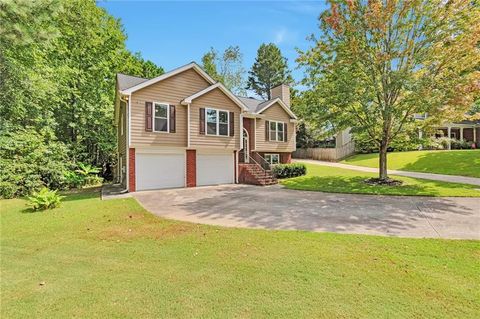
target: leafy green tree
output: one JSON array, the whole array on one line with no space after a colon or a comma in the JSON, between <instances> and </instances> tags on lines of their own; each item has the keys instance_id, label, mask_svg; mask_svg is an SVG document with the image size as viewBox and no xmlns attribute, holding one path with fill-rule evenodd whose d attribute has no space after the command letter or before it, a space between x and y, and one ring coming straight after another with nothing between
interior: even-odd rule
<instances>
[{"instance_id":1,"label":"leafy green tree","mask_svg":"<svg viewBox=\"0 0 480 319\"><path fill-rule=\"evenodd\" d=\"M243 67L243 56L238 46L228 46L221 55L212 47L209 52L205 53L202 59L202 67L213 79L223 84L234 93L240 95L246 95L245 88L244 77L245 71Z\"/></svg>"},{"instance_id":2,"label":"leafy green tree","mask_svg":"<svg viewBox=\"0 0 480 319\"><path fill-rule=\"evenodd\" d=\"M109 164L114 161L116 146L116 135L112 124L115 92L115 74L119 72L145 77L154 77L164 72L151 61L146 61L138 54L133 54L126 49L125 42L126 38L119 20L111 16L103 9L97 6L93 0L40 0L36 1L22 0L5 0L0 2L0 77L0 134L7 134L28 128L65 146L69 151L68 165L80 161L101 167L104 175Z\"/></svg>"},{"instance_id":3,"label":"leafy green tree","mask_svg":"<svg viewBox=\"0 0 480 319\"><path fill-rule=\"evenodd\" d=\"M276 86L283 83L288 84L294 83L289 68L288 70L287 59L282 56L280 49L273 43L268 44L262 44L257 51L257 56L249 74L247 85L247 89L251 89L258 95L266 99L271 99L270 90Z\"/></svg>"},{"instance_id":4,"label":"leafy green tree","mask_svg":"<svg viewBox=\"0 0 480 319\"><path fill-rule=\"evenodd\" d=\"M39 133L31 128L25 128L21 129L9 130L2 129L0 132L0 173L0 197L5 198L27 195L38 190L44 186L51 188L61 188L64 182L64 173L70 168L69 161L68 150L66 146L55 138L43 133Z\"/></svg>"},{"instance_id":5,"label":"leafy green tree","mask_svg":"<svg viewBox=\"0 0 480 319\"><path fill-rule=\"evenodd\" d=\"M480 7L471 1L420 0L412 1L395 0L389 1L356 1L332 0L330 8L320 15L320 32L318 39L312 36L313 46L305 52L300 52L299 62L306 70L306 76L302 83L309 89L304 94L307 118L326 129L339 129L352 127L353 132L366 132L379 148L379 179L387 179L387 148L408 123L414 123L413 114L427 112L432 119L452 120L461 118L471 106L479 92L480 74L478 70L480 55L478 48L480 37Z\"/></svg>"}]
</instances>

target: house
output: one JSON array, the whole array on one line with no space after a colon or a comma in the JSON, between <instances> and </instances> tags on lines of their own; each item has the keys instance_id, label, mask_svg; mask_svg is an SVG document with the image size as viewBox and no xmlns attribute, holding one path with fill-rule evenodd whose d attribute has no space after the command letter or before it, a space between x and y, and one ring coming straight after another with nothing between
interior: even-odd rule
<instances>
[{"instance_id":1,"label":"house","mask_svg":"<svg viewBox=\"0 0 480 319\"><path fill-rule=\"evenodd\" d=\"M461 141L463 140L470 144L475 144L475 147L480 148L480 120L464 120L459 122L449 123L451 122L445 123L438 127L436 127L436 131L435 136L439 138L440 137L449 137L452 139ZM449 142L448 148L451 149L451 142Z\"/></svg>"},{"instance_id":2,"label":"house","mask_svg":"<svg viewBox=\"0 0 480 319\"><path fill-rule=\"evenodd\" d=\"M267 101L236 96L220 83L216 82L194 62L186 65L152 79L140 78L122 74L117 75L115 107L115 122L118 140L117 151L118 161L115 171L115 180L131 192L143 190L182 187L190 187L243 182L262 185L274 183L275 179L270 174L271 165L290 162L292 153L295 149L295 129L296 117L290 108L289 87L283 84L271 90L272 99Z\"/></svg>"}]
</instances>

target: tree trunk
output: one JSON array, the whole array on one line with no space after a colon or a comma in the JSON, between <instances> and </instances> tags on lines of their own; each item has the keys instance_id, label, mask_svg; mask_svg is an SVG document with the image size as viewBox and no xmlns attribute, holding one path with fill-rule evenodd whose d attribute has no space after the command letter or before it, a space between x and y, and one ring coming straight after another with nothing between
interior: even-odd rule
<instances>
[{"instance_id":1,"label":"tree trunk","mask_svg":"<svg viewBox=\"0 0 480 319\"><path fill-rule=\"evenodd\" d=\"M386 140L382 140L380 147L379 158L379 178L383 180L387 178L388 177L387 172L387 148L388 144Z\"/></svg>"}]
</instances>

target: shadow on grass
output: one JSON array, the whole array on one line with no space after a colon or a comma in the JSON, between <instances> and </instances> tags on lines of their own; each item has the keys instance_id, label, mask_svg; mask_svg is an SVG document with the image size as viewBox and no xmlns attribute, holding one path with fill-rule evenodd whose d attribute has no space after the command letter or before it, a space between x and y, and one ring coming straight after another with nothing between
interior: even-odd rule
<instances>
[{"instance_id":1,"label":"shadow on grass","mask_svg":"<svg viewBox=\"0 0 480 319\"><path fill-rule=\"evenodd\" d=\"M447 196L438 189L441 188L448 188L452 195L468 197L462 193L468 185L452 183L447 184L443 182L431 180L419 180L425 184L410 184L405 181L403 185L395 186L370 185L364 182L369 177L365 176L345 177L347 176L307 176L305 177L295 178L283 181L282 184L288 188L300 190L315 191L321 191L335 193L340 193L382 195L422 196ZM391 177L395 179L405 180L396 176Z\"/></svg>"},{"instance_id":2,"label":"shadow on grass","mask_svg":"<svg viewBox=\"0 0 480 319\"><path fill-rule=\"evenodd\" d=\"M414 162L404 165L401 170L451 175L467 176L472 177L480 177L480 150L460 150L458 151L433 151L423 154Z\"/></svg>"},{"instance_id":3,"label":"shadow on grass","mask_svg":"<svg viewBox=\"0 0 480 319\"><path fill-rule=\"evenodd\" d=\"M65 202L88 199L99 198L101 193L101 187L89 187L91 188L78 189L74 189L66 191L59 193L63 196L66 196L61 201Z\"/></svg>"}]
</instances>

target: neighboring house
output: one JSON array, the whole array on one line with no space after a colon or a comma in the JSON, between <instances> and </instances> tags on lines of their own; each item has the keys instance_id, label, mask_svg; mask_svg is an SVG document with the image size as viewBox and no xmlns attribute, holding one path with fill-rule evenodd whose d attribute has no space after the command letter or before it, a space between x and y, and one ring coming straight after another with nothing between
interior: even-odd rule
<instances>
[{"instance_id":1,"label":"neighboring house","mask_svg":"<svg viewBox=\"0 0 480 319\"><path fill-rule=\"evenodd\" d=\"M295 149L295 129L296 117L290 109L289 87L284 84L272 89L272 100L266 101L239 97L234 95L220 83L216 82L194 62L152 79L146 79L121 74L117 74L115 113L118 141L118 161L114 178L130 192L142 190L181 187L189 187L244 182L263 185L276 182L269 172L271 164L291 162L291 154Z\"/></svg>"},{"instance_id":2,"label":"neighboring house","mask_svg":"<svg viewBox=\"0 0 480 319\"><path fill-rule=\"evenodd\" d=\"M476 148L480 147L480 120L473 121L469 120L465 120L460 122L450 123L445 123L441 126L437 127L437 131L435 134L436 137L449 137L452 139L460 140L464 140L469 143L475 144ZM451 144L449 144L449 149L451 149Z\"/></svg>"}]
</instances>

